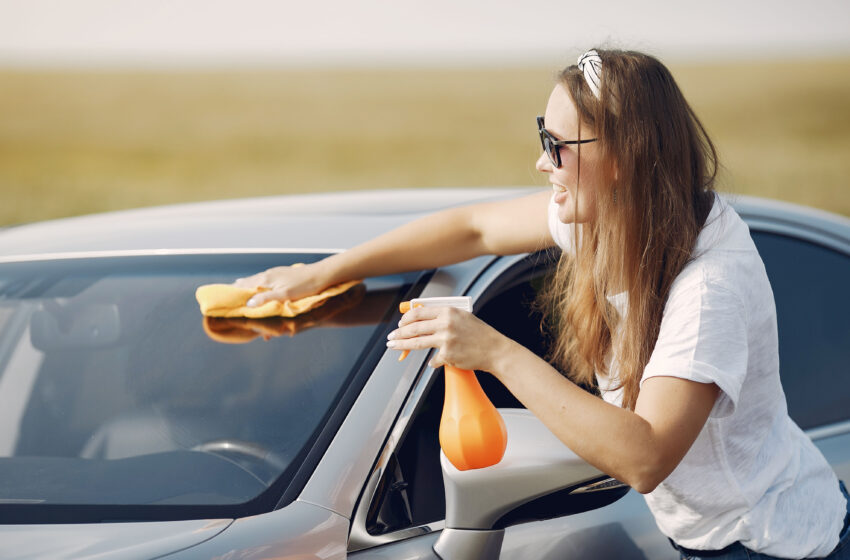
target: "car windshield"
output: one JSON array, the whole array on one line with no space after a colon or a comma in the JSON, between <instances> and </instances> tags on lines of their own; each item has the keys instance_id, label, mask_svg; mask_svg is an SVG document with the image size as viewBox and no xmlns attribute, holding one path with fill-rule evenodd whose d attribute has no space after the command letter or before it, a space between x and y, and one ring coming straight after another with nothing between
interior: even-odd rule
<instances>
[{"instance_id":1,"label":"car windshield","mask_svg":"<svg viewBox=\"0 0 850 560\"><path fill-rule=\"evenodd\" d=\"M236 516L258 511L225 506L264 503L271 510L301 468L345 404L347 392L357 391L382 352L380 342L400 301L408 296L416 274L372 278L304 315L289 319L203 319L194 295L198 285L229 282L272 266L317 261L322 255L306 254L188 255L109 257L14 263L0 265L0 516L5 520L51 521ZM73 519L61 513L73 505Z\"/></svg>"}]
</instances>

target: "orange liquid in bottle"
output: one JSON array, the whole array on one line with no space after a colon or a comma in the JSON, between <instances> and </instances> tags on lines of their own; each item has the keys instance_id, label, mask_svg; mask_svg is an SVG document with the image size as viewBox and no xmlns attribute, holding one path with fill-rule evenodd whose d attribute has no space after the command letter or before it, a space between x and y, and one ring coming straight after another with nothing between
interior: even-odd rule
<instances>
[{"instance_id":1,"label":"orange liquid in bottle","mask_svg":"<svg viewBox=\"0 0 850 560\"><path fill-rule=\"evenodd\" d=\"M473 371L460 369L450 366L445 366L445 398L439 431L439 439L442 450L453 465L459 470L477 469L494 465L501 461L507 445L507 433L503 418L489 400L477 380Z\"/></svg>"},{"instance_id":2,"label":"orange liquid in bottle","mask_svg":"<svg viewBox=\"0 0 850 560\"><path fill-rule=\"evenodd\" d=\"M445 397L439 432L440 445L447 458L459 471L482 468L494 465L501 461L507 447L507 433L503 418L489 400L478 382L473 371L445 365ZM400 306L400 311L405 314L410 308L410 302L403 302ZM399 359L404 359L409 352L405 350Z\"/></svg>"}]
</instances>

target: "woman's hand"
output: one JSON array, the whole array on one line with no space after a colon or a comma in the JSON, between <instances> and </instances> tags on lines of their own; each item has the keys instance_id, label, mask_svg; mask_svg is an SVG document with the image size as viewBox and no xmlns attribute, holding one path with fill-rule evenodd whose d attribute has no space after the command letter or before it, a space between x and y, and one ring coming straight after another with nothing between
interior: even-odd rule
<instances>
[{"instance_id":1,"label":"woman's hand","mask_svg":"<svg viewBox=\"0 0 850 560\"><path fill-rule=\"evenodd\" d=\"M286 266L274 267L254 275L236 280L233 285L239 288L248 289L264 288L266 290L252 297L247 303L248 307L254 307L259 306L271 300L294 300L319 293L327 286L317 268L318 263L298 266Z\"/></svg>"},{"instance_id":2,"label":"woman's hand","mask_svg":"<svg viewBox=\"0 0 850 560\"><path fill-rule=\"evenodd\" d=\"M437 347L438 351L429 364L433 367L449 365L463 369L493 372L496 360L508 345L509 339L476 317L472 313L451 307L420 307L412 310L404 314L399 324L399 328L389 334L387 345L390 349L409 350Z\"/></svg>"}]
</instances>

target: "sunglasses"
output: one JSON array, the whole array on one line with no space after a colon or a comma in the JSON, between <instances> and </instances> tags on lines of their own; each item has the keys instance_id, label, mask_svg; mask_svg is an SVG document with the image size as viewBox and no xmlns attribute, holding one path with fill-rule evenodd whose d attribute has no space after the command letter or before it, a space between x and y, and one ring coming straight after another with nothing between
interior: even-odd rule
<instances>
[{"instance_id":1,"label":"sunglasses","mask_svg":"<svg viewBox=\"0 0 850 560\"><path fill-rule=\"evenodd\" d=\"M536 117L539 135L543 148L549 159L555 168L560 168L562 164L560 154L560 147L567 145L575 145L588 143L596 141L597 138L584 139L580 140L558 140L548 131L544 128L544 118L541 116Z\"/></svg>"}]
</instances>

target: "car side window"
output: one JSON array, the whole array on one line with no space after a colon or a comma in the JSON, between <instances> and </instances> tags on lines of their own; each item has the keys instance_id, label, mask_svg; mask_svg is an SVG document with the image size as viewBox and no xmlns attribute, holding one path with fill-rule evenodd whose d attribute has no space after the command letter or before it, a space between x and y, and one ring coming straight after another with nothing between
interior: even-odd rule
<instances>
[{"instance_id":1,"label":"car side window","mask_svg":"<svg viewBox=\"0 0 850 560\"><path fill-rule=\"evenodd\" d=\"M850 285L850 256L828 248L792 237L772 233L752 231L752 236L765 265L773 291L776 304L779 341L780 375L787 400L790 415L803 429L807 429L850 419L847 401L850 391L850 299L847 292Z\"/></svg>"},{"instance_id":2,"label":"car side window","mask_svg":"<svg viewBox=\"0 0 850 560\"><path fill-rule=\"evenodd\" d=\"M444 380L442 370L432 376L431 384L413 416L393 455L388 461L366 521L366 530L374 536L443 520L445 513L445 497L439 455L440 451L438 433L444 398ZM501 332L544 357L547 345L541 326L540 314L535 311L532 304L545 272L545 268L538 268L531 275L510 283L508 287L500 288L475 312L480 318ZM488 373L478 371L477 377L487 396L497 408L523 408L522 404L494 377Z\"/></svg>"}]
</instances>

